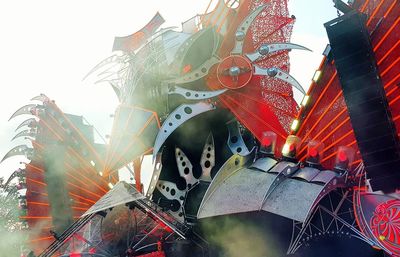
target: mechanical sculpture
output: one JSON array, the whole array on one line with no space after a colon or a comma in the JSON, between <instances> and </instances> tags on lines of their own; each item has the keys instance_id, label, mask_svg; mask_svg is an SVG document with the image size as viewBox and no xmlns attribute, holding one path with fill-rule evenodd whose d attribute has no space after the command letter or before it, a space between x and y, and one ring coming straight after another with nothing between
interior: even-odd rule
<instances>
[{"instance_id":1,"label":"mechanical sculpture","mask_svg":"<svg viewBox=\"0 0 400 257\"><path fill-rule=\"evenodd\" d=\"M226 1L220 0L214 10L192 18L182 24L182 32L172 28L159 28L164 21L158 12L144 28L129 36L115 38L113 49L115 53L98 64L89 74L112 86L120 102L115 114L112 132L108 144L95 144L93 138L93 128L80 117L63 113L45 94L32 99L42 102L25 106L12 115L31 114L35 116L23 122L17 129L28 125L30 129L19 132L16 137L24 136L32 140L32 149L24 145L15 147L3 159L24 153L30 160L25 169L16 171L12 177L20 177L20 187L26 188L26 194L21 195L21 207L27 213L21 216L31 234L29 247L41 256L280 256L286 255L307 256L400 256L400 200L396 190L400 184L398 166L400 151L398 135L400 64L399 4L397 0L336 2L334 6L344 14L325 24L331 44L327 46L320 66L307 93L289 73L288 50L309 50L289 41L295 16L289 16L286 0L243 1ZM141 183L141 162L146 154L152 154L154 167L147 193ZM134 173L135 185L118 181L118 170L124 167ZM293 98L293 89L304 95L300 107Z\"/></svg>"}]
</instances>

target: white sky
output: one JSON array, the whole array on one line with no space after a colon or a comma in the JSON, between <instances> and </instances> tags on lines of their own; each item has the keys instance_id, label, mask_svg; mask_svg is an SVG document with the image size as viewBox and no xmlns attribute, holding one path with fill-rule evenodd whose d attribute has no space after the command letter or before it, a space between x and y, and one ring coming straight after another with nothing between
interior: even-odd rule
<instances>
[{"instance_id":1,"label":"white sky","mask_svg":"<svg viewBox=\"0 0 400 257\"><path fill-rule=\"evenodd\" d=\"M0 86L1 90L0 127L0 159L14 146L25 143L24 139L10 141L15 134L14 129L29 116L21 116L8 122L9 117L20 107L29 103L31 98L43 93L53 99L64 112L83 116L104 135L111 129L112 119L108 116L113 113L117 104L117 100L111 88L105 85L94 85L90 79L82 81L87 72L103 59L111 55L114 36L126 36L138 30L150 20L158 10L166 21L162 27L179 26L184 21L205 10L209 0L148 0L144 1L126 0L70 0L66 1L44 0L14 0L12 1L0 1ZM327 43L326 33L322 24L337 16L331 0L289 0L290 13L297 17L291 42L303 45L313 50L313 53L300 51L291 51L291 73L307 90L312 76L322 58L321 54ZM13 157L0 164L0 176L6 177L19 167L20 157Z\"/></svg>"}]
</instances>

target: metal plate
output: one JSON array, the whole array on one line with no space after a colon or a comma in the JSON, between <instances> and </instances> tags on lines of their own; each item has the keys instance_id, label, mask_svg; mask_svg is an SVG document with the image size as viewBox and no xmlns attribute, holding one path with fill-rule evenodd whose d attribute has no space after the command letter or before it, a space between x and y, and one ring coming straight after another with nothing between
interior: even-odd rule
<instances>
[{"instance_id":1,"label":"metal plate","mask_svg":"<svg viewBox=\"0 0 400 257\"><path fill-rule=\"evenodd\" d=\"M309 210L315 203L320 192L323 191L324 186L292 179L286 179L273 191L267 199L262 208L263 210L288 218L298 221L303 222L306 220Z\"/></svg>"},{"instance_id":2,"label":"metal plate","mask_svg":"<svg viewBox=\"0 0 400 257\"><path fill-rule=\"evenodd\" d=\"M262 171L267 172L273 167L276 165L277 161L275 159L268 157L264 157L266 158L260 158L255 161L250 167L251 168L262 170Z\"/></svg>"},{"instance_id":3,"label":"metal plate","mask_svg":"<svg viewBox=\"0 0 400 257\"><path fill-rule=\"evenodd\" d=\"M228 123L227 126L229 133L227 144L233 154L238 154L244 156L248 155L250 152L245 144L239 129L238 123L235 121Z\"/></svg>"},{"instance_id":4,"label":"metal plate","mask_svg":"<svg viewBox=\"0 0 400 257\"><path fill-rule=\"evenodd\" d=\"M200 164L202 168L202 173L200 179L201 181L205 181L209 182L212 180L211 175L211 171L212 169L215 165L215 150L214 141L212 133L210 133L203 148Z\"/></svg>"},{"instance_id":5,"label":"metal plate","mask_svg":"<svg viewBox=\"0 0 400 257\"><path fill-rule=\"evenodd\" d=\"M232 51L231 50L231 54L242 54L243 50L243 45L245 36L250 26L255 19L263 10L263 9L267 7L267 5L261 5L250 13L243 21L238 27L238 28L235 35L242 34L243 34L243 39L238 41L236 37L235 40L235 45Z\"/></svg>"},{"instance_id":6,"label":"metal plate","mask_svg":"<svg viewBox=\"0 0 400 257\"><path fill-rule=\"evenodd\" d=\"M329 170L326 170L322 171L310 181L314 182L318 182L325 183L325 184L329 182L333 178L337 176L337 173L334 172Z\"/></svg>"},{"instance_id":7,"label":"metal plate","mask_svg":"<svg viewBox=\"0 0 400 257\"><path fill-rule=\"evenodd\" d=\"M289 166L290 167L294 167L298 164L292 162L282 161L278 163L273 168L268 171L270 173L279 173L285 168Z\"/></svg>"},{"instance_id":8,"label":"metal plate","mask_svg":"<svg viewBox=\"0 0 400 257\"><path fill-rule=\"evenodd\" d=\"M234 174L228 178L215 189L212 195L202 202L198 212L197 218L204 218L222 215L245 212L258 211L262 202L265 193L274 179L276 175L249 169L243 168L240 169ZM211 185L215 182L213 181Z\"/></svg>"},{"instance_id":9,"label":"metal plate","mask_svg":"<svg viewBox=\"0 0 400 257\"><path fill-rule=\"evenodd\" d=\"M255 68L254 75L261 75L273 77L277 78L288 83L294 87L298 90L304 95L306 94L305 90L303 88L297 80L292 77L292 76L278 68L273 68L276 69L276 74L274 75L269 75L271 72L268 71L271 69L267 68L262 68L256 65L254 65Z\"/></svg>"},{"instance_id":10,"label":"metal plate","mask_svg":"<svg viewBox=\"0 0 400 257\"><path fill-rule=\"evenodd\" d=\"M153 149L153 162L156 155L165 141L172 132L181 125L188 120L204 112L214 110L215 106L213 104L202 102L194 104L185 104L181 105L174 110L167 118L164 122L157 135Z\"/></svg>"},{"instance_id":11,"label":"metal plate","mask_svg":"<svg viewBox=\"0 0 400 257\"><path fill-rule=\"evenodd\" d=\"M246 54L246 57L252 62L256 61L258 59L263 56L279 51L297 49L302 50L306 50L311 51L311 50L303 46L295 44L289 43L274 43L270 44L262 44L258 50L252 53ZM266 53L263 53L262 48L267 48L267 49Z\"/></svg>"},{"instance_id":12,"label":"metal plate","mask_svg":"<svg viewBox=\"0 0 400 257\"><path fill-rule=\"evenodd\" d=\"M189 100L202 100L212 98L218 96L228 90L226 89L211 91L199 91L183 88L176 86L172 86L168 94L178 94Z\"/></svg>"},{"instance_id":13,"label":"metal plate","mask_svg":"<svg viewBox=\"0 0 400 257\"><path fill-rule=\"evenodd\" d=\"M302 168L298 171L291 177L296 178L302 179L308 182L309 182L316 176L320 173L320 170L319 170L315 168L307 167L303 167L305 168Z\"/></svg>"},{"instance_id":14,"label":"metal plate","mask_svg":"<svg viewBox=\"0 0 400 257\"><path fill-rule=\"evenodd\" d=\"M187 189L189 189L198 182L198 178L197 180L193 175L193 167L189 159L188 158L181 149L177 147L175 150L175 156L180 176L184 178L186 182L187 186Z\"/></svg>"},{"instance_id":15,"label":"metal plate","mask_svg":"<svg viewBox=\"0 0 400 257\"><path fill-rule=\"evenodd\" d=\"M239 170L247 163L251 160L253 156L251 155L245 156L241 156L236 154L236 155L231 156L223 165L219 170L212 181L206 192L200 205L199 210L201 209L203 204L209 200L209 199L220 186L222 184L231 176L235 174L235 172Z\"/></svg>"}]
</instances>

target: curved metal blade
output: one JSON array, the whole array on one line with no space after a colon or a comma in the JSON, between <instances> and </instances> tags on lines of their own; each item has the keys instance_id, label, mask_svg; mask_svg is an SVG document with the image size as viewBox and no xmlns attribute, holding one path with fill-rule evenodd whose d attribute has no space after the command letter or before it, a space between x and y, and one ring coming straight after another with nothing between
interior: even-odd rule
<instances>
[{"instance_id":1,"label":"curved metal blade","mask_svg":"<svg viewBox=\"0 0 400 257\"><path fill-rule=\"evenodd\" d=\"M267 6L268 5L262 5L257 8L245 18L239 26L235 34L235 45L232 51L231 50L231 54L242 54L243 49L243 45L245 37L250 26L255 19Z\"/></svg>"},{"instance_id":2,"label":"curved metal blade","mask_svg":"<svg viewBox=\"0 0 400 257\"><path fill-rule=\"evenodd\" d=\"M40 102L45 102L49 101L49 99L45 94L41 94L37 96L32 98L31 100L34 101L32 100L42 101Z\"/></svg>"},{"instance_id":3,"label":"curved metal blade","mask_svg":"<svg viewBox=\"0 0 400 257\"><path fill-rule=\"evenodd\" d=\"M32 151L33 149L28 147L25 145L19 145L13 148L8 152L5 155L0 162L0 163L9 158L13 156L21 155L25 155L29 153L29 151Z\"/></svg>"},{"instance_id":4,"label":"curved metal blade","mask_svg":"<svg viewBox=\"0 0 400 257\"><path fill-rule=\"evenodd\" d=\"M177 187L175 183L168 181L159 180L157 184L157 188L161 193L165 197L170 200L176 200L180 203L180 207L178 211L174 211L170 210L169 212L176 218L180 221L182 222L184 221L184 217L183 212L184 214L183 206L186 194L186 191L180 190Z\"/></svg>"},{"instance_id":5,"label":"curved metal blade","mask_svg":"<svg viewBox=\"0 0 400 257\"><path fill-rule=\"evenodd\" d=\"M228 90L226 89L211 91L199 91L183 88L176 86L172 86L174 87L171 87L168 94L178 94L189 100L202 100L212 98L218 96Z\"/></svg>"},{"instance_id":6,"label":"curved metal blade","mask_svg":"<svg viewBox=\"0 0 400 257\"><path fill-rule=\"evenodd\" d=\"M301 50L313 51L303 46L291 43L273 43L271 44L262 44L255 52L247 54L245 54L248 59L252 62L256 61L258 59L263 56L279 51L296 49Z\"/></svg>"},{"instance_id":7,"label":"curved metal blade","mask_svg":"<svg viewBox=\"0 0 400 257\"><path fill-rule=\"evenodd\" d=\"M254 65L255 68L254 75L264 75L264 76L268 75L268 76L277 78L286 82L290 84L298 90L303 94L305 95L306 93L305 91L298 81L292 77L292 76L278 68L262 68L256 65Z\"/></svg>"},{"instance_id":8,"label":"curved metal blade","mask_svg":"<svg viewBox=\"0 0 400 257\"><path fill-rule=\"evenodd\" d=\"M201 65L196 69L178 78L167 81L167 83L178 84L187 83L195 81L204 77L208 74L209 69L214 65L220 62L219 58L215 56L212 56L211 58L207 60Z\"/></svg>"},{"instance_id":9,"label":"curved metal blade","mask_svg":"<svg viewBox=\"0 0 400 257\"><path fill-rule=\"evenodd\" d=\"M203 148L202 154L200 162L202 169L202 174L200 178L200 180L209 182L212 180L211 175L211 171L212 169L215 165L215 150L214 141L212 133L210 133Z\"/></svg>"},{"instance_id":10,"label":"curved metal blade","mask_svg":"<svg viewBox=\"0 0 400 257\"><path fill-rule=\"evenodd\" d=\"M193 166L188 158L181 149L177 147L175 150L175 155L179 173L181 177L185 179L187 185L187 189L189 189L195 184L199 181L195 178L193 174Z\"/></svg>"},{"instance_id":11,"label":"curved metal blade","mask_svg":"<svg viewBox=\"0 0 400 257\"><path fill-rule=\"evenodd\" d=\"M161 147L170 134L175 131L178 127L188 120L204 112L213 110L216 108L213 104L202 102L194 104L185 104L181 105L174 110L166 119L160 129L157 135L153 149L153 163L157 153L158 153Z\"/></svg>"},{"instance_id":12,"label":"curved metal blade","mask_svg":"<svg viewBox=\"0 0 400 257\"><path fill-rule=\"evenodd\" d=\"M27 105L26 105L18 109L9 119L9 121L13 118L20 115L25 114L32 114L31 111L38 106L35 104L29 104Z\"/></svg>"},{"instance_id":13,"label":"curved metal blade","mask_svg":"<svg viewBox=\"0 0 400 257\"><path fill-rule=\"evenodd\" d=\"M36 133L31 132L30 128L29 130L24 130L15 135L11 140L12 141L17 138L20 137L24 136L35 137L36 135Z\"/></svg>"},{"instance_id":14,"label":"curved metal blade","mask_svg":"<svg viewBox=\"0 0 400 257\"><path fill-rule=\"evenodd\" d=\"M31 124L36 123L36 119L34 118L30 118L24 121L19 125L18 126L15 130L16 131L22 127L25 126L31 126Z\"/></svg>"}]
</instances>

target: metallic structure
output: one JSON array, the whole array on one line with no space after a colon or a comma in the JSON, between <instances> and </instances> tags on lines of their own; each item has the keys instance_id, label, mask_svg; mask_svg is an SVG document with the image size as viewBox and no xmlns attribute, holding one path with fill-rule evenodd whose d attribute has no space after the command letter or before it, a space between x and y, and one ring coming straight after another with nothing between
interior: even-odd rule
<instances>
[{"instance_id":1,"label":"metallic structure","mask_svg":"<svg viewBox=\"0 0 400 257\"><path fill-rule=\"evenodd\" d=\"M13 114L11 118L24 114L34 115L19 125L17 130L28 126L13 138L25 136L33 146L20 145L12 149L3 159L23 154L30 159L24 170L16 171L11 179L20 177L20 188L26 188L26 193L21 195L22 220L31 234L29 246L39 256L259 256L400 256L400 204L399 200L400 174L395 165L400 161L400 142L398 136L400 65L399 2L395 0L358 0L347 4L334 0L336 9L344 14L325 24L331 42L307 92L289 72L288 51L309 50L305 47L289 42L295 17L289 15L286 0L219 0L214 10L196 16L183 23L181 32L174 28L160 28L164 20L158 12L140 31L128 36L115 38L112 55L98 64L88 75L96 77L98 82L110 84L121 103L115 112L113 127L109 142L97 145L93 138L93 127L85 123L82 117L63 113L47 96L41 95L32 99L41 103L26 105ZM152 154L154 171L144 170L151 181L146 193L140 180L143 156ZM125 167L135 177L135 185L119 181L118 173ZM293 88L304 96L300 106L293 98Z\"/></svg>"}]
</instances>

